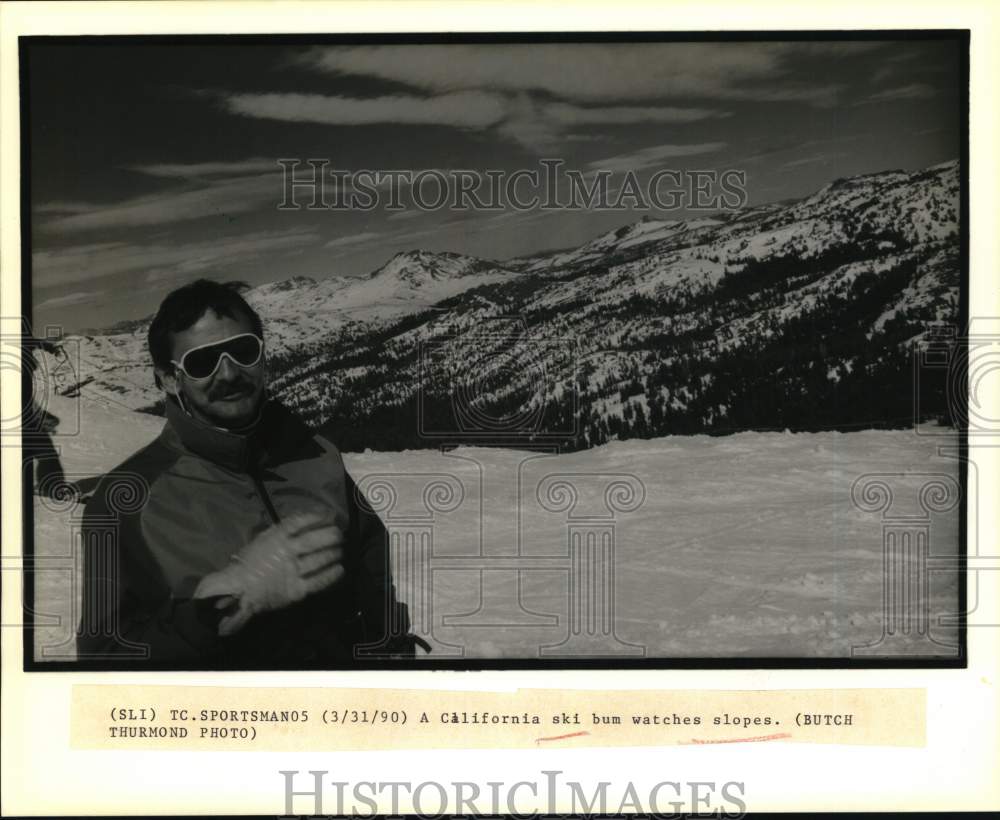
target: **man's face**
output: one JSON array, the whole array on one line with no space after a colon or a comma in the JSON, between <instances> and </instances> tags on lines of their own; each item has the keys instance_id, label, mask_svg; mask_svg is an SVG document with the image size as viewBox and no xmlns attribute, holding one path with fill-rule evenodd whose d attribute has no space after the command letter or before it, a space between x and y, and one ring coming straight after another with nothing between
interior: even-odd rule
<instances>
[{"instance_id":1,"label":"man's face","mask_svg":"<svg viewBox=\"0 0 1000 820\"><path fill-rule=\"evenodd\" d=\"M202 421L222 428L239 428L251 423L257 416L263 397L265 385L264 357L254 366L247 368L239 366L228 357L223 357L215 373L203 380L193 379L177 369L164 380L168 387L179 392L189 413ZM186 352L196 347L221 341L242 333L252 333L253 329L248 318L221 316L209 309L193 326L172 335L172 360L180 362Z\"/></svg>"}]
</instances>

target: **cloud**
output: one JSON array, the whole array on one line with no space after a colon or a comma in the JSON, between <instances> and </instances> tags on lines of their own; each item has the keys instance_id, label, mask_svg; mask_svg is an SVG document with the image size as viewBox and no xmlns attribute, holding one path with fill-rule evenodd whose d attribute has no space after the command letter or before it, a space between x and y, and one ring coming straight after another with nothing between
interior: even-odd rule
<instances>
[{"instance_id":1,"label":"cloud","mask_svg":"<svg viewBox=\"0 0 1000 820\"><path fill-rule=\"evenodd\" d=\"M277 160L257 157L244 160L232 161L189 163L168 163L134 166L129 166L128 169L149 176L158 177L192 179L201 179L214 176L235 177L257 174L275 173L281 170Z\"/></svg>"},{"instance_id":2,"label":"cloud","mask_svg":"<svg viewBox=\"0 0 1000 820\"><path fill-rule=\"evenodd\" d=\"M701 108L686 108L671 106L616 106L588 107L572 105L564 103L557 103L546 106L542 113L550 119L565 125L596 124L676 123L688 123L714 117L730 116L728 112Z\"/></svg>"},{"instance_id":3,"label":"cloud","mask_svg":"<svg viewBox=\"0 0 1000 820\"><path fill-rule=\"evenodd\" d=\"M681 157L715 153L727 147L725 142L710 142L691 144L667 144L648 147L635 152L608 157L588 163L589 167L595 170L605 170L617 172L637 171L641 169L653 166L664 160Z\"/></svg>"},{"instance_id":4,"label":"cloud","mask_svg":"<svg viewBox=\"0 0 1000 820\"><path fill-rule=\"evenodd\" d=\"M895 47L899 45L897 41L887 41L833 40L831 41L804 41L779 43L786 51L816 57L841 57L856 56L882 49L888 45Z\"/></svg>"},{"instance_id":5,"label":"cloud","mask_svg":"<svg viewBox=\"0 0 1000 820\"><path fill-rule=\"evenodd\" d=\"M221 105L231 113L252 118L342 126L386 124L447 126L481 131L496 127L500 135L536 150L546 150L559 144L570 129L592 125L628 125L642 123L688 123L715 117L728 116L728 112L715 109L668 106L582 106L569 103L538 100L525 93L511 94L482 91L461 91L431 96L407 95L400 94L365 99L317 94L279 93L257 94L218 94Z\"/></svg>"},{"instance_id":6,"label":"cloud","mask_svg":"<svg viewBox=\"0 0 1000 820\"><path fill-rule=\"evenodd\" d=\"M848 156L848 154L841 152L830 152L826 153L821 153L809 156L788 161L779 166L784 168L795 167L808 164L825 163L830 161Z\"/></svg>"},{"instance_id":7,"label":"cloud","mask_svg":"<svg viewBox=\"0 0 1000 820\"><path fill-rule=\"evenodd\" d=\"M103 295L106 291L79 291L61 296L49 298L37 303L33 306L35 310L47 309L65 307L93 301L97 297Z\"/></svg>"},{"instance_id":8,"label":"cloud","mask_svg":"<svg viewBox=\"0 0 1000 820\"><path fill-rule=\"evenodd\" d=\"M281 93L254 94L248 93L230 94L223 98L223 105L231 113L255 118L332 125L361 125L382 123L442 125L481 129L499 122L505 115L506 109L503 98L494 94L471 91L427 97L408 95L381 96L366 99L315 94Z\"/></svg>"},{"instance_id":9,"label":"cloud","mask_svg":"<svg viewBox=\"0 0 1000 820\"><path fill-rule=\"evenodd\" d=\"M381 239L382 243L387 247L391 247L410 242L416 239L421 239L441 234L446 234L458 228L468 229L470 225L474 224L473 220L466 218L454 218L425 228L402 232L385 234Z\"/></svg>"},{"instance_id":10,"label":"cloud","mask_svg":"<svg viewBox=\"0 0 1000 820\"><path fill-rule=\"evenodd\" d=\"M644 106L584 106L562 102L542 101L523 93L509 99L509 116L498 129L499 133L539 152L549 151L565 141L587 141L587 135L571 133L572 129L589 126L619 126L645 123L668 124L686 123L729 116L729 112L714 109L648 105Z\"/></svg>"},{"instance_id":11,"label":"cloud","mask_svg":"<svg viewBox=\"0 0 1000 820\"><path fill-rule=\"evenodd\" d=\"M752 153L730 160L734 166L755 163L792 152L800 152L804 150L856 141L862 138L861 134L838 133L830 138L803 140L790 132L782 135L778 139L772 138Z\"/></svg>"},{"instance_id":12,"label":"cloud","mask_svg":"<svg viewBox=\"0 0 1000 820\"><path fill-rule=\"evenodd\" d=\"M312 230L294 229L286 231L269 231L223 236L195 242L154 242L139 244L120 242L90 243L53 250L36 251L32 257L34 283L37 288L48 288L98 280L107 276L126 273L145 274L147 282L155 282L209 271L224 270L259 261L262 255L278 251L289 252L319 242L320 236Z\"/></svg>"},{"instance_id":13,"label":"cloud","mask_svg":"<svg viewBox=\"0 0 1000 820\"><path fill-rule=\"evenodd\" d=\"M906 85L883 90L858 101L858 105L870 103L876 103L900 100L928 98L935 95L936 91L932 86L922 83L913 83Z\"/></svg>"},{"instance_id":14,"label":"cloud","mask_svg":"<svg viewBox=\"0 0 1000 820\"><path fill-rule=\"evenodd\" d=\"M925 42L895 43L892 51L880 56L881 66L873 72L870 79L873 84L879 84L893 76L902 74L911 73L918 68L926 70L929 66L928 59L943 45L947 48L947 44L930 41ZM907 65L919 60L922 65L918 66Z\"/></svg>"},{"instance_id":15,"label":"cloud","mask_svg":"<svg viewBox=\"0 0 1000 820\"><path fill-rule=\"evenodd\" d=\"M85 213L93 209L94 205L90 203L81 202L59 201L46 202L34 206L33 210L35 214L46 214L50 213L59 214L74 214Z\"/></svg>"},{"instance_id":16,"label":"cloud","mask_svg":"<svg viewBox=\"0 0 1000 820\"><path fill-rule=\"evenodd\" d=\"M323 246L325 248L337 248L366 243L382 236L380 232L365 232L359 234L341 237L326 242Z\"/></svg>"},{"instance_id":17,"label":"cloud","mask_svg":"<svg viewBox=\"0 0 1000 820\"><path fill-rule=\"evenodd\" d=\"M565 100L613 102L678 98L704 98L720 100L799 101L819 106L832 104L843 86L802 81L797 58L848 56L881 47L881 43L731 43L517 44L475 44L320 47L309 50L295 61L301 66L332 74L369 76L434 93L466 91L543 92Z\"/></svg>"},{"instance_id":18,"label":"cloud","mask_svg":"<svg viewBox=\"0 0 1000 820\"><path fill-rule=\"evenodd\" d=\"M200 180L180 188L138 196L112 203L46 203L36 208L36 213L61 215L40 224L42 229L61 233L110 228L118 229L163 224L214 216L249 212L267 203L279 203L282 195L282 178L274 173L230 178Z\"/></svg>"},{"instance_id":19,"label":"cloud","mask_svg":"<svg viewBox=\"0 0 1000 820\"><path fill-rule=\"evenodd\" d=\"M383 124L438 125L481 131L495 128L500 135L535 151L548 151L567 139L578 141L593 139L580 128L648 123L687 123L731 115L717 106L657 104L672 99L791 102L823 107L835 104L844 88L843 83L817 82L802 67L804 59L847 57L882 47L883 43L840 43L482 44L317 47L293 59L294 65L323 73L372 77L402 85L407 90L366 98L322 94L198 92L216 98L227 112L252 118L342 126Z\"/></svg>"},{"instance_id":20,"label":"cloud","mask_svg":"<svg viewBox=\"0 0 1000 820\"><path fill-rule=\"evenodd\" d=\"M407 210L391 212L386 218L387 221L405 221L420 217L425 213L420 209L415 210L411 210Z\"/></svg>"}]
</instances>

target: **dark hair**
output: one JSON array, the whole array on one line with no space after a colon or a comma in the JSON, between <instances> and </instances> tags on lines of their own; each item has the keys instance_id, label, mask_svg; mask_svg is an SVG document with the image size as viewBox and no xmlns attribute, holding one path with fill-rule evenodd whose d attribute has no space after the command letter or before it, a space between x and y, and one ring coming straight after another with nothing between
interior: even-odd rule
<instances>
[{"instance_id":1,"label":"dark hair","mask_svg":"<svg viewBox=\"0 0 1000 820\"><path fill-rule=\"evenodd\" d=\"M248 286L242 282L230 282L222 283L206 279L200 279L170 292L162 302L148 330L148 344L154 367L161 370L170 369L172 343L171 334L185 330L193 325L209 310L220 316L248 319L255 334L263 338L263 326L260 317L241 296L240 291ZM155 378L158 388L161 380L156 374Z\"/></svg>"}]
</instances>

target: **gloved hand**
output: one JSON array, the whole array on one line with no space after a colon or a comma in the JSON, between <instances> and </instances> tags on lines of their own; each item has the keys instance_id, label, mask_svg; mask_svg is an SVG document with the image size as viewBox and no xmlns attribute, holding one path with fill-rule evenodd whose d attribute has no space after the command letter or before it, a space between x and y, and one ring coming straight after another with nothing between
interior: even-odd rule
<instances>
[{"instance_id":1,"label":"gloved hand","mask_svg":"<svg viewBox=\"0 0 1000 820\"><path fill-rule=\"evenodd\" d=\"M332 585L344 576L343 555L343 532L322 516L314 513L299 513L291 516L261 533L235 555L231 564L224 569L204 576L194 592L195 599L223 596L215 605L220 610L236 604L236 610L222 618L219 625L219 636L226 636L239 632L255 614L283 608Z\"/></svg>"}]
</instances>

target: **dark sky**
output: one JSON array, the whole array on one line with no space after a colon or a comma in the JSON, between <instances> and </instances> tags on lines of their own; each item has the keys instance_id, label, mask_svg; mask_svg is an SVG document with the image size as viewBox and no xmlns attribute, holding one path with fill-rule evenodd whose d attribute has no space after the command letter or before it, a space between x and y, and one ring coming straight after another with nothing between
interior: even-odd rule
<instances>
[{"instance_id":1,"label":"dark sky","mask_svg":"<svg viewBox=\"0 0 1000 820\"><path fill-rule=\"evenodd\" d=\"M295 276L359 275L374 270L396 252L416 247L500 259L576 244L641 217L684 218L689 211L601 211L457 212L448 210L277 210L283 193L279 158L320 158L336 169L538 170L541 158L557 158L580 171L633 169L641 181L659 169L746 170L750 205L806 195L837 177L894 169L918 169L960 156L959 43L943 41L404 45L369 46L206 43L186 45L36 43L29 50L34 325L60 324L70 331L150 314L168 290L200 276L262 283Z\"/></svg>"}]
</instances>

